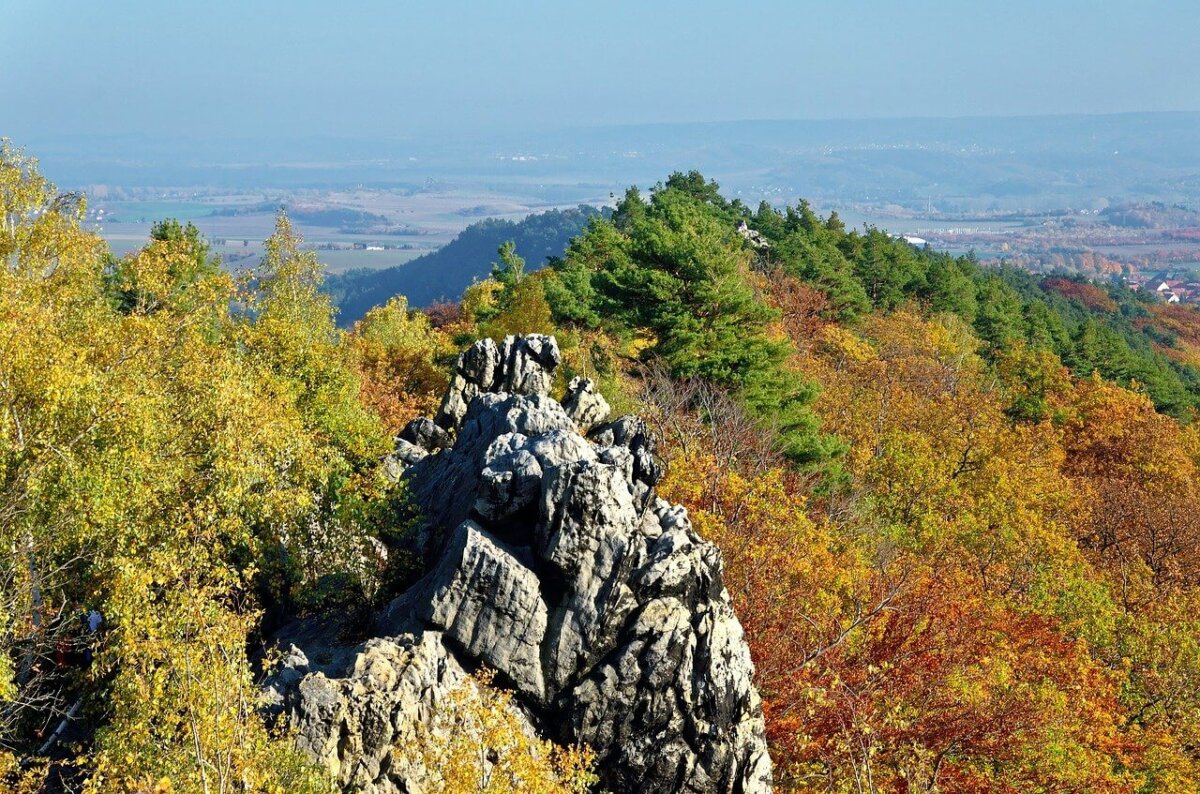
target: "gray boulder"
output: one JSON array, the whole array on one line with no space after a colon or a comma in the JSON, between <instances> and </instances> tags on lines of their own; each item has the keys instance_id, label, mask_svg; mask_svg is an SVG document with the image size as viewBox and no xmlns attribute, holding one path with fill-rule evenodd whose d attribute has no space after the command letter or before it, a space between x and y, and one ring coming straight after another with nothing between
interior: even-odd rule
<instances>
[{"instance_id":1,"label":"gray boulder","mask_svg":"<svg viewBox=\"0 0 1200 794\"><path fill-rule=\"evenodd\" d=\"M439 543L462 522L473 517L488 518L476 512L476 505L498 497L495 493L497 472L484 472L495 459L489 459L488 452L495 441L508 434L518 434L528 439L539 439L539 444L526 450L533 454L549 454L546 442L554 431L574 433L573 424L558 402L545 395L515 395L488 392L477 396L458 428L454 445L417 463L405 472L411 499L420 510L423 522L410 536L410 550L432 562L440 550ZM480 482L487 479L486 490L481 491Z\"/></svg>"},{"instance_id":2,"label":"gray boulder","mask_svg":"<svg viewBox=\"0 0 1200 794\"><path fill-rule=\"evenodd\" d=\"M423 587L429 594L420 616L427 624L444 630L445 636L468 658L480 661L499 672L523 694L538 702L544 698L545 688L540 653L547 626L547 607L541 596L539 578L498 541L473 522L463 522L453 535L442 559Z\"/></svg>"}]
</instances>

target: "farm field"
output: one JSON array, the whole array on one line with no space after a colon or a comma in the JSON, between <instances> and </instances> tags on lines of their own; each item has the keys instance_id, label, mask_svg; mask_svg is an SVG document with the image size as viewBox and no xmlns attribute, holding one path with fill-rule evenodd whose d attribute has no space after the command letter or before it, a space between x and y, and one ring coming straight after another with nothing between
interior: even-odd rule
<instances>
[{"instance_id":1,"label":"farm field","mask_svg":"<svg viewBox=\"0 0 1200 794\"><path fill-rule=\"evenodd\" d=\"M89 219L118 257L143 247L155 222L169 218L195 224L231 267L259 258L263 242L273 231L276 207L286 207L307 248L318 249L319 257L332 273L361 268L375 269L396 266L445 245L465 227L484 218L519 219L533 213L585 203L596 204L608 201L608 196L581 187L577 200L551 204L533 197L478 190L390 191L377 189L232 192L188 195L185 191L162 191L162 197L125 199L100 196L89 199ZM367 220L338 224L338 218L362 218Z\"/></svg>"}]
</instances>

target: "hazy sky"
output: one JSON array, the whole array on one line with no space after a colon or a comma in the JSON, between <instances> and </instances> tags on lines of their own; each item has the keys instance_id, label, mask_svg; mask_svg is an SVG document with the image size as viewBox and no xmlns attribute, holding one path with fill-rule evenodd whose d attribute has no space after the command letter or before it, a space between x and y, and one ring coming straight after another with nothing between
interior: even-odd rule
<instances>
[{"instance_id":1,"label":"hazy sky","mask_svg":"<svg viewBox=\"0 0 1200 794\"><path fill-rule=\"evenodd\" d=\"M215 136L337 135L386 136L439 128L481 130L606 123L743 119L1095 113L1147 110L1200 110L1200 0L859 0L726 2L462 0L364 2L219 0L190 3L168 0L0 0L0 136L137 132Z\"/></svg>"}]
</instances>

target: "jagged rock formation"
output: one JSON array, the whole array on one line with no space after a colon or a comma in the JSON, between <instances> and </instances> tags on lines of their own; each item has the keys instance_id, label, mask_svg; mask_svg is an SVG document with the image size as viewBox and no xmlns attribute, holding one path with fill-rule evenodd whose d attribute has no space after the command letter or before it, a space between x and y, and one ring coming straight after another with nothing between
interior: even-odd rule
<instances>
[{"instance_id":1,"label":"jagged rock formation","mask_svg":"<svg viewBox=\"0 0 1200 794\"><path fill-rule=\"evenodd\" d=\"M482 664L496 671L498 683L513 688L535 724L557 742L585 742L597 750L601 788L616 792L731 794L771 791L771 770L749 652L721 579L721 555L693 531L685 510L659 499L653 490L661 475L650 432L636 416L605 423L609 408L590 380L573 379L561 404L548 396L560 355L554 338L534 335L479 342L463 354L435 422L419 420L406 428L391 461L422 511L424 522L409 541L427 563L426 575L376 617L376 638L325 671L310 670L302 648L291 647L288 663L272 682L278 706L298 729L301 746L335 772L342 784L370 792L419 791L414 771L392 768L386 750L469 669Z\"/></svg>"}]
</instances>

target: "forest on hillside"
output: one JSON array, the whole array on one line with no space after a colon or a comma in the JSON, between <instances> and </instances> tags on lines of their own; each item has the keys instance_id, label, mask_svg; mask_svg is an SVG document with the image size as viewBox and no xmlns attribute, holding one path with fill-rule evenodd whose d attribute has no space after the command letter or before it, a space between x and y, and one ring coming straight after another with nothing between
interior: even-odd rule
<instances>
[{"instance_id":1,"label":"forest on hillside","mask_svg":"<svg viewBox=\"0 0 1200 794\"><path fill-rule=\"evenodd\" d=\"M609 217L592 214L545 269L526 267L521 241L501 247L491 277L468 285L459 300L418 312L405 297L385 295L348 330L339 329L318 262L281 216L260 268L236 279L225 272L194 228L163 220L142 251L117 259L82 224L84 198L59 194L23 153L5 145L0 161L0 542L12 552L0 558L0 781L12 791L331 791L330 777L263 716L260 683L269 631L291 615L350 614L382 604L417 563L399 552L412 520L403 482L388 476L385 460L409 420L435 412L458 353L474 341L530 333L553 334L562 350L561 380L590 377L618 411L643 414L661 441L664 497L685 504L698 533L721 549L727 587L755 664L778 791L792 792L1194 792L1200 783L1200 440L1193 418L1200 396L1200 313L1078 278L1042 277L914 247L877 229L852 230L806 206L747 208L696 172L673 174L645 196L631 188ZM437 791L586 792L596 779L587 747L553 747L505 722L505 690L484 685L480 697L457 700L451 746L395 748L436 758L445 771ZM482 756L505 771L483 788L466 785Z\"/></svg>"}]
</instances>

